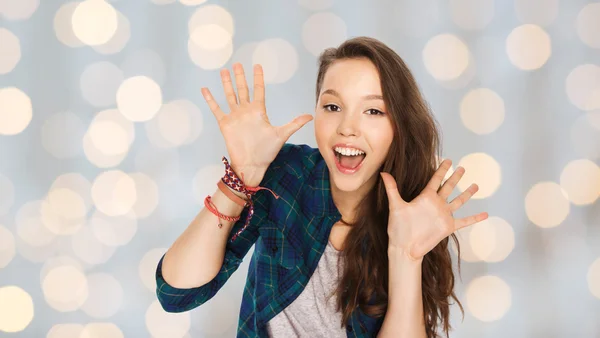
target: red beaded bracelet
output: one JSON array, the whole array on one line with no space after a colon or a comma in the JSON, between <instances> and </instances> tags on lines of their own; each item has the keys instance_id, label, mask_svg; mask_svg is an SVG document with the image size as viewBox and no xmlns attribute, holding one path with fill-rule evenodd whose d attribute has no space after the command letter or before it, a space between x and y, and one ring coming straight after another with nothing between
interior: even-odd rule
<instances>
[{"instance_id":1,"label":"red beaded bracelet","mask_svg":"<svg viewBox=\"0 0 600 338\"><path fill-rule=\"evenodd\" d=\"M216 206L212 203L210 195L206 197L204 201L205 207L219 218L219 224L218 225L220 229L222 227L222 223L220 221L222 219L232 222L238 221L240 218L240 216L227 216L222 214L217 210Z\"/></svg>"}]
</instances>

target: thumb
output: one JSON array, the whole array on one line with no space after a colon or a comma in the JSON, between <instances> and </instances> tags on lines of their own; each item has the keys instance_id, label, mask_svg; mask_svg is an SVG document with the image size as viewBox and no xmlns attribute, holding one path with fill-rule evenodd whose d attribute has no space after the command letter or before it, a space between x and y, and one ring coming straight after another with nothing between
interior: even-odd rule
<instances>
[{"instance_id":1,"label":"thumb","mask_svg":"<svg viewBox=\"0 0 600 338\"><path fill-rule=\"evenodd\" d=\"M385 188L388 199L389 205L390 210L396 209L400 209L406 202L402 198L398 190L397 184L394 178L391 174L385 172L381 172L380 174L382 178Z\"/></svg>"},{"instance_id":2,"label":"thumb","mask_svg":"<svg viewBox=\"0 0 600 338\"><path fill-rule=\"evenodd\" d=\"M295 118L287 124L279 127L280 134L284 139L286 142L291 136L293 134L297 131L307 123L313 119L313 116L309 114L305 114Z\"/></svg>"}]
</instances>

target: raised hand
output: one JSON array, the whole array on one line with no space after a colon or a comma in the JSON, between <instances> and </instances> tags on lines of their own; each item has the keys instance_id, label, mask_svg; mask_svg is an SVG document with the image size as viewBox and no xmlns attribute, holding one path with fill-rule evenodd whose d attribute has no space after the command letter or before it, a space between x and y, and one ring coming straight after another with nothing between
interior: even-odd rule
<instances>
[{"instance_id":1,"label":"raised hand","mask_svg":"<svg viewBox=\"0 0 600 338\"><path fill-rule=\"evenodd\" d=\"M465 169L459 166L448 180L440 187L442 181L451 165L451 160L444 160L436 171L426 187L418 196L409 203L403 200L399 192L394 177L387 173L381 173L384 183L389 202L389 217L388 224L389 248L399 249L413 260L420 260L442 240L458 230L489 218L487 212L483 212L468 217L456 219L452 214L469 200L478 191L478 187L475 183L448 204L447 199L456 185L464 175Z\"/></svg>"},{"instance_id":2,"label":"raised hand","mask_svg":"<svg viewBox=\"0 0 600 338\"><path fill-rule=\"evenodd\" d=\"M265 99L265 87L262 66L254 65L254 98L250 100L248 86L246 82L243 66L237 62L233 67L235 78L237 95L228 69L222 69L220 73L226 97L230 110L229 115L223 112L211 94L208 88L202 88L202 93L208 105L218 122L220 130L224 137L232 168L238 175L244 174L244 183L249 186L255 186L259 184L269 164L273 161L280 150L289 137L312 119L312 115L306 114L297 117L287 124L282 126L271 126L266 112Z\"/></svg>"}]
</instances>

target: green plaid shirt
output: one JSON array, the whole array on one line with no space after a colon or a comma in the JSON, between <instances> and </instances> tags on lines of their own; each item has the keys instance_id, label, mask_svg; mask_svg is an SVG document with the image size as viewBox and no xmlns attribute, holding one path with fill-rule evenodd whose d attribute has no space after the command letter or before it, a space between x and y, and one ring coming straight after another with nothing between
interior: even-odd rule
<instances>
[{"instance_id":1,"label":"green plaid shirt","mask_svg":"<svg viewBox=\"0 0 600 338\"><path fill-rule=\"evenodd\" d=\"M277 200L268 190L261 190L254 196L255 212L248 226L233 242L227 241L223 265L215 278L204 286L188 289L178 289L167 284L161 274L162 257L156 269L157 296L163 308L169 312L181 312L190 310L205 303L215 295L237 269L252 245L256 244L250 263L240 310L237 337L268 337L265 325L268 321L290 304L300 295L315 270L327 244L332 225L342 218L331 197L328 168L318 149L305 145L295 145L286 143L268 169L260 185L269 188L280 196ZM384 318L370 318L357 307L346 327L347 337L375 337L381 326ZM243 226L248 211L245 207L238 222L234 224L230 237Z\"/></svg>"}]
</instances>

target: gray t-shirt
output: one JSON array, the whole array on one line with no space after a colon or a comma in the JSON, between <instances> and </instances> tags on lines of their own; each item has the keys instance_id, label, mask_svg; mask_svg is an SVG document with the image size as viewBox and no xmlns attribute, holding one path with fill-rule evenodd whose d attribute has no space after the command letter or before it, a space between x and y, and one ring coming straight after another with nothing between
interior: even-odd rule
<instances>
[{"instance_id":1,"label":"gray t-shirt","mask_svg":"<svg viewBox=\"0 0 600 338\"><path fill-rule=\"evenodd\" d=\"M341 313L336 311L335 301L336 295L331 296L339 283L339 277L343 267L343 262L340 258L340 253L329 241L315 271L303 291L292 303L265 324L270 337L277 338L306 337L315 338L320 337L343 338L347 337L345 326L341 326Z\"/></svg>"}]
</instances>

